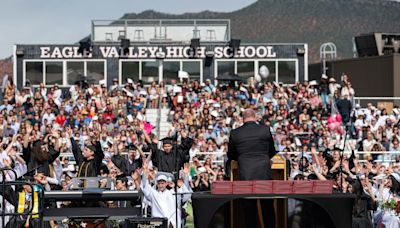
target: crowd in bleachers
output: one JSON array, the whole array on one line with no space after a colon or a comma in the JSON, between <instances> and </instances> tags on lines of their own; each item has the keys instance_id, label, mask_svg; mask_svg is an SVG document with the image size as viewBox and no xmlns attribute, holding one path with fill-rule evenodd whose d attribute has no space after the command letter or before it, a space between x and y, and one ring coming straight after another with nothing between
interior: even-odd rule
<instances>
[{"instance_id":1,"label":"crowd in bleachers","mask_svg":"<svg viewBox=\"0 0 400 228\"><path fill-rule=\"evenodd\" d=\"M56 85L49 87L42 84L37 88L29 86L17 90L10 78L3 90L3 101L0 107L0 133L2 149L0 167L15 169L17 177L10 171L6 171L6 181L28 176L48 190L56 189L69 190L74 177L95 176L111 177L115 182L112 188L138 190L144 185L141 181L144 173L146 181L155 182L159 173L181 170L181 176L187 188L196 191L209 191L213 181L228 179L230 174L225 164L230 130L242 126L241 111L250 108L255 109L260 124L270 125L279 154L290 161L290 178L298 180L325 179L334 179L334 192L355 192L358 196L353 216L365 224L374 222L400 224L399 218L382 210L382 203L391 199L399 200L400 188L400 109L396 105L392 110L376 107L370 103L363 107L353 101L355 93L348 75L342 75L340 82L323 75L319 81L299 82L294 85L285 85L273 82L257 82L215 83L209 79L204 82L183 80L179 82L173 79L170 84L152 83L149 87L129 79L126 84L120 85L115 80L109 88L104 84L95 85L82 81L65 90ZM158 139L154 127L146 121L146 109L159 107L170 110L169 120L172 125L167 140ZM169 166L167 157L158 156L164 151L173 150L178 149L179 163ZM92 155L97 162L91 175L85 173L85 162ZM174 183L167 179L169 188ZM12 210L11 203L8 210Z\"/></svg>"}]
</instances>

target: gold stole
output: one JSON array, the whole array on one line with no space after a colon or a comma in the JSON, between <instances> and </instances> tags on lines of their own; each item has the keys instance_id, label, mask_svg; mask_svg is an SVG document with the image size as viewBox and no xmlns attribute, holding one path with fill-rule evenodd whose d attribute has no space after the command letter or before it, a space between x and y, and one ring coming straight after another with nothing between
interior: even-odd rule
<instances>
[{"instance_id":1,"label":"gold stole","mask_svg":"<svg viewBox=\"0 0 400 228\"><path fill-rule=\"evenodd\" d=\"M81 174L83 167L85 164L86 163L85 173L85 176L83 177L87 177L88 167L90 165L90 161L88 162L87 163L84 161L83 162L79 168L78 174L77 177L81 177Z\"/></svg>"},{"instance_id":2,"label":"gold stole","mask_svg":"<svg viewBox=\"0 0 400 228\"><path fill-rule=\"evenodd\" d=\"M39 218L39 194L37 191L33 191L33 201L32 218ZM25 206L26 194L24 190L19 193L18 205L18 209L17 210L20 215L24 214L25 210ZM31 215L28 215L25 225L25 227L29 227L29 220ZM32 200L29 203L31 207L32 204Z\"/></svg>"}]
</instances>

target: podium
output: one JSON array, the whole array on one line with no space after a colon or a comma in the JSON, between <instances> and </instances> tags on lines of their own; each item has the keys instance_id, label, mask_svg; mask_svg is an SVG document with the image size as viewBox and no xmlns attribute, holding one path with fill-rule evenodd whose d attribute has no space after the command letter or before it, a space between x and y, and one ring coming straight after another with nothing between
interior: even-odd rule
<instances>
[{"instance_id":1,"label":"podium","mask_svg":"<svg viewBox=\"0 0 400 228\"><path fill-rule=\"evenodd\" d=\"M289 168L291 163L282 155L276 154L271 160L271 165L272 175L274 180L288 180L288 176L290 172ZM287 210L288 208L287 199L273 199L273 202L275 214L275 228L281 228L287 227ZM240 216L239 212L234 207L238 207L238 203L231 200L230 213L230 228L237 228L241 226L237 224ZM231 181L238 180L238 161L231 161L231 168L230 179ZM258 218L262 224L261 205L259 201L257 202L258 214ZM264 228L263 226L259 228Z\"/></svg>"},{"instance_id":2,"label":"podium","mask_svg":"<svg viewBox=\"0 0 400 228\"><path fill-rule=\"evenodd\" d=\"M288 180L288 176L290 172L289 168L290 166L290 162L282 155L277 154L271 159L271 163L272 175L274 180ZM231 181L236 180L238 180L238 162L236 161L231 161L231 171L230 175Z\"/></svg>"}]
</instances>

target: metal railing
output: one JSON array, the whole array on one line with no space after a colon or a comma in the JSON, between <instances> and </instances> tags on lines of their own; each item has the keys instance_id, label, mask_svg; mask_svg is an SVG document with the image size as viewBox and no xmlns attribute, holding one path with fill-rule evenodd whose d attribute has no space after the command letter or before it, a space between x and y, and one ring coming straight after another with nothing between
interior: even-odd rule
<instances>
[{"instance_id":1,"label":"metal railing","mask_svg":"<svg viewBox=\"0 0 400 228\"><path fill-rule=\"evenodd\" d=\"M366 104L366 102L371 103L375 106L377 107L377 103L379 102L386 101L393 101L393 104L396 105L400 105L400 97L355 97L353 98L354 104L358 104L361 106L367 105ZM369 101L371 102L368 102Z\"/></svg>"},{"instance_id":2,"label":"metal railing","mask_svg":"<svg viewBox=\"0 0 400 228\"><path fill-rule=\"evenodd\" d=\"M400 151L354 151L355 156L367 154L368 155L399 155L400 157ZM304 154L313 154L310 152L300 152L296 151L298 152L279 152L279 154L284 155L299 155L303 153ZM377 163L380 162L384 163L389 162L394 162L397 160L391 160L393 159L388 160L382 159L376 159L373 161ZM346 155L351 155L352 152L350 151L344 151L343 154ZM358 160L358 161L363 163L369 161L367 160ZM319 152L315 153L318 154Z\"/></svg>"},{"instance_id":3,"label":"metal railing","mask_svg":"<svg viewBox=\"0 0 400 228\"><path fill-rule=\"evenodd\" d=\"M1 193L2 195L2 203L0 206L2 222L1 227L5 227L5 221L6 217L22 215L27 216L39 215L39 218L41 221L42 217L41 215L44 209L39 206L44 205L41 203L43 199L43 189L41 189L39 196L39 200L38 204L39 210L36 214L32 212L34 208L34 203L30 204L29 208L28 206L28 211L23 213L23 214L18 213L17 208L16 206L15 209L14 213L6 213L6 209L5 205L6 199L5 193L6 195L6 186L14 186L29 185L31 188L33 193L34 189L34 184L31 183L26 181L6 181L6 172L11 171L14 175L15 179L18 177L16 173L13 169L9 168L0 168L0 170L2 177L2 181L0 182L2 191ZM31 201L34 201L33 197Z\"/></svg>"},{"instance_id":4,"label":"metal railing","mask_svg":"<svg viewBox=\"0 0 400 228\"><path fill-rule=\"evenodd\" d=\"M356 151L354 152L357 158L360 155L368 154L371 155L399 155L400 157L400 151ZM278 154L283 155L299 155L303 153L304 154L311 154L311 152L303 152L298 151L294 152L278 152ZM199 152L195 154L198 155L203 156L215 156L219 155L219 152ZM375 159L374 162L377 163L383 163L394 162L397 160L389 159L391 160L379 159ZM213 160L212 163L215 164L220 164L224 165L225 160ZM73 159L73 154L71 153L63 153L59 156L64 157L72 157ZM344 151L344 155L351 155L351 151ZM368 161L369 160L362 159L357 161L364 163ZM128 153L125 151L120 153L122 154L120 155L125 155ZM201 159L199 161L204 164L205 160L206 159ZM70 161L70 164L76 165L75 161ZM150 152L144 152L145 155L150 155ZM226 156L226 153L222 153L222 157ZM315 153L318 154L319 152Z\"/></svg>"},{"instance_id":5,"label":"metal railing","mask_svg":"<svg viewBox=\"0 0 400 228\"><path fill-rule=\"evenodd\" d=\"M135 29L143 30L143 28L154 28L154 35L150 36L143 35L149 38L139 40L142 42L148 42L154 39L166 40L168 38L167 33L167 28L174 27L180 27L185 26L191 29L193 33L199 30L199 28L216 26L220 27L224 27L224 34L223 39L217 40L220 42L228 42L231 36L230 19L119 19L117 20L92 20L91 25L91 40L96 43L101 42L120 42L120 39L125 38L133 38ZM115 29L119 29L116 34L117 37L111 36L112 40L103 40L99 38L100 34L106 34L102 31L97 33L97 28L110 28L108 33L112 32L116 33ZM200 38L195 34L191 34L193 38ZM173 40L176 42L182 42L182 40ZM202 42L207 41L203 38ZM183 42L191 42L187 40Z\"/></svg>"}]
</instances>

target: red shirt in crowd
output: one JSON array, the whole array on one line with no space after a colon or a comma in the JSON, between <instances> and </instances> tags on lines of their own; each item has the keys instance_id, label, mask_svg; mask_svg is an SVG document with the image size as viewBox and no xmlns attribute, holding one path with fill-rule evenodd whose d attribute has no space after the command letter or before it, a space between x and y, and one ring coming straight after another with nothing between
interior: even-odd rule
<instances>
[{"instance_id":1,"label":"red shirt in crowd","mask_svg":"<svg viewBox=\"0 0 400 228\"><path fill-rule=\"evenodd\" d=\"M114 118L114 113L111 111L107 111L104 113L103 120L106 121L109 117L112 121Z\"/></svg>"},{"instance_id":2,"label":"red shirt in crowd","mask_svg":"<svg viewBox=\"0 0 400 228\"><path fill-rule=\"evenodd\" d=\"M56 120L55 120L57 124L62 125L60 126L64 126L64 124L66 120L67 119L65 115L59 114L56 118Z\"/></svg>"}]
</instances>

